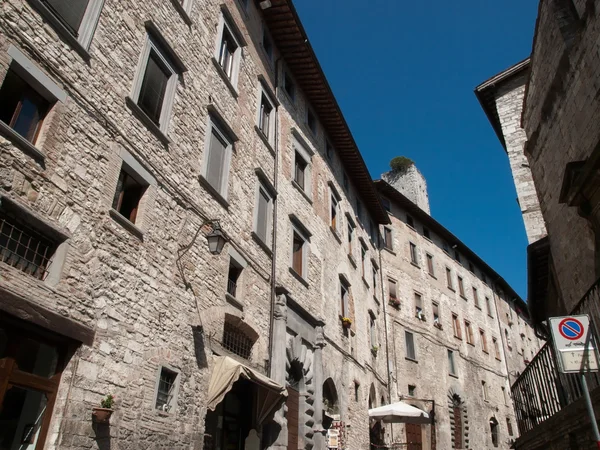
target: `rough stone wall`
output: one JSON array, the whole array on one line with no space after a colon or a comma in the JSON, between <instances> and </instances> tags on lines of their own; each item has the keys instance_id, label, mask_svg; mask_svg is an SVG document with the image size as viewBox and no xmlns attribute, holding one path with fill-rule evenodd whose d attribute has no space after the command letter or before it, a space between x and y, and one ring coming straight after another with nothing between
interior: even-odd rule
<instances>
[{"instance_id":1,"label":"rough stone wall","mask_svg":"<svg viewBox=\"0 0 600 450\"><path fill-rule=\"evenodd\" d=\"M600 24L594 2L587 2L584 11L583 2L577 2L577 9L583 13L576 29L576 38L566 42L559 26L559 19L553 6L554 2L541 2L537 21L536 38L534 44L530 79L526 95L523 122L528 139L526 150L547 228L557 284L566 311L570 311L595 281L594 238L591 227L585 219L579 216L577 209L558 202L566 164L573 161L584 161L597 145L600 138L600 131L596 125L600 119L600 102L597 95L597 77Z\"/></svg>"},{"instance_id":2,"label":"rough stone wall","mask_svg":"<svg viewBox=\"0 0 600 450\"><path fill-rule=\"evenodd\" d=\"M401 171L393 170L382 175L382 178L418 206L424 211L430 214L430 207L426 179L417 168L414 164Z\"/></svg>"},{"instance_id":3,"label":"rough stone wall","mask_svg":"<svg viewBox=\"0 0 600 450\"><path fill-rule=\"evenodd\" d=\"M521 127L521 120L527 73L521 73L498 88L495 96L496 106L506 145L506 149L517 193L519 206L523 217L527 237L530 244L538 240L547 234L530 168L524 152L526 137L525 131Z\"/></svg>"},{"instance_id":4,"label":"rough stone wall","mask_svg":"<svg viewBox=\"0 0 600 450\"><path fill-rule=\"evenodd\" d=\"M415 229L406 224L406 211L392 203L393 251L381 250L386 301L390 300L386 281L388 277L396 281L401 305L398 309L388 305L390 359L392 363L392 402L404 395L404 401L411 402L408 392L408 385L416 386L415 398L435 400L437 436L437 448L452 448L452 415L448 407L450 394L457 393L463 401L468 421L468 449L492 448L489 421L494 416L499 423L499 448L509 448L508 440L516 437L516 423L510 394L510 383L515 378L507 376L525 368L524 357L516 356L516 344L511 351L505 344L503 336L505 325L502 315L510 308L503 294L499 295L478 276L480 268L476 266L474 274L444 251L442 239L431 232L431 240L422 235L423 223L415 223ZM413 333L417 362L406 358L405 330ZM414 293L422 294L424 321L416 319ZM416 244L420 262L418 267L411 263L409 242ZM448 349L453 351L458 376L449 375ZM442 330L433 326L433 302L438 303ZM454 337L452 319L453 312L459 319L463 339ZM474 338L473 345L466 343L465 319L471 323ZM540 346L536 339L523 344L527 351L536 353ZM485 331L489 353L483 353L479 332L480 327ZM510 332L514 336L520 328L528 326L521 316ZM433 255L434 277L428 273L426 254ZM454 290L447 288L446 267L451 268ZM393 432L397 440L403 441L405 436L403 427L398 426ZM465 298L458 294L457 276L463 277ZM500 359L496 359L492 338L497 338L500 349ZM482 381L487 382L488 400L483 400ZM506 423L508 417L512 423L514 436L509 436ZM432 403L414 401L416 405L428 410ZM480 308L475 305L472 287L477 289ZM423 426L424 439L430 440L429 427ZM490 298L491 314L487 312L485 297ZM513 310L515 323L518 313ZM529 336L533 336L532 330L528 329Z\"/></svg>"}]
</instances>

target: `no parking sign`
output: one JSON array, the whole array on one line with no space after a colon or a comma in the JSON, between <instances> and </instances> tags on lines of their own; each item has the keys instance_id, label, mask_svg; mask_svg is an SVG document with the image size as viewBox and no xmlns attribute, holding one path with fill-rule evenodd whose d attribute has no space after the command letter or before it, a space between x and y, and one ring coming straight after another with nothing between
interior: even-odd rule
<instances>
[{"instance_id":1,"label":"no parking sign","mask_svg":"<svg viewBox=\"0 0 600 450\"><path fill-rule=\"evenodd\" d=\"M590 326L589 316L585 315L576 315L578 316L555 317L550 319L551 331L554 344L557 352L560 369L562 373L573 373L598 370L598 359Z\"/></svg>"}]
</instances>

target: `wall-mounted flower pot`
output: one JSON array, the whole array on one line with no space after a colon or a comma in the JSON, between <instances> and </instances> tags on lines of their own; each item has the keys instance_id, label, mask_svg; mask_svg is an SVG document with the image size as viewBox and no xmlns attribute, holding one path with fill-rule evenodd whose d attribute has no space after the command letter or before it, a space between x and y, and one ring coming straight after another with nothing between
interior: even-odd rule
<instances>
[{"instance_id":1,"label":"wall-mounted flower pot","mask_svg":"<svg viewBox=\"0 0 600 450\"><path fill-rule=\"evenodd\" d=\"M92 419L94 423L103 424L108 424L110 423L110 419L113 412L113 410L112 409L104 408L93 408L92 417Z\"/></svg>"},{"instance_id":2,"label":"wall-mounted flower pot","mask_svg":"<svg viewBox=\"0 0 600 450\"><path fill-rule=\"evenodd\" d=\"M347 318L343 318L342 320L342 324L344 328L350 328L352 324L352 320Z\"/></svg>"}]
</instances>

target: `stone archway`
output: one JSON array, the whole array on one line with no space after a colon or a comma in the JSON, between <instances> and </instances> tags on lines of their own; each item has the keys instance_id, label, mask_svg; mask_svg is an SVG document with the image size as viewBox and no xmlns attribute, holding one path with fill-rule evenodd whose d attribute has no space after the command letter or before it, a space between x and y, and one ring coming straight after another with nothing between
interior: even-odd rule
<instances>
[{"instance_id":1,"label":"stone archway","mask_svg":"<svg viewBox=\"0 0 600 450\"><path fill-rule=\"evenodd\" d=\"M450 389L448 393L448 404L450 421L452 448L455 449L469 449L469 424L466 403L459 393L452 389Z\"/></svg>"}]
</instances>

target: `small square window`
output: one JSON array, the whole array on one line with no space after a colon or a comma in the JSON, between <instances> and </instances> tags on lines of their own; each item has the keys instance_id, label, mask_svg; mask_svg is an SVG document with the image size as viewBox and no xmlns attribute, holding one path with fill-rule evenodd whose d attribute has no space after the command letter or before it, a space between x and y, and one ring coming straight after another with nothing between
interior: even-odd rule
<instances>
[{"instance_id":1,"label":"small square window","mask_svg":"<svg viewBox=\"0 0 600 450\"><path fill-rule=\"evenodd\" d=\"M405 331L406 356L406 358L414 360L416 360L415 346L414 341L414 334L408 331Z\"/></svg>"},{"instance_id":2,"label":"small square window","mask_svg":"<svg viewBox=\"0 0 600 450\"><path fill-rule=\"evenodd\" d=\"M136 223L140 202L148 186L147 184L143 184L123 168L122 168L120 172L115 193L113 200L112 208L132 223Z\"/></svg>"},{"instance_id":3,"label":"small square window","mask_svg":"<svg viewBox=\"0 0 600 450\"><path fill-rule=\"evenodd\" d=\"M416 393L416 386L414 385L410 385L409 383L408 388L408 395L412 397L414 397Z\"/></svg>"},{"instance_id":4,"label":"small square window","mask_svg":"<svg viewBox=\"0 0 600 450\"><path fill-rule=\"evenodd\" d=\"M414 228L414 221L413 217L407 214L407 220L406 222L409 227Z\"/></svg>"},{"instance_id":5,"label":"small square window","mask_svg":"<svg viewBox=\"0 0 600 450\"><path fill-rule=\"evenodd\" d=\"M305 161L298 151L295 154L295 161L294 180L299 187L304 191L306 187L306 173L308 164L306 160Z\"/></svg>"},{"instance_id":6,"label":"small square window","mask_svg":"<svg viewBox=\"0 0 600 450\"><path fill-rule=\"evenodd\" d=\"M296 89L295 83L294 82L291 77L287 71L284 71L284 75L283 84L284 89L287 94L292 101L293 102L295 101Z\"/></svg>"},{"instance_id":7,"label":"small square window","mask_svg":"<svg viewBox=\"0 0 600 450\"><path fill-rule=\"evenodd\" d=\"M44 119L50 107L50 102L47 100L31 87L13 70L9 69L0 90L0 120L3 122L28 141L34 144Z\"/></svg>"},{"instance_id":8,"label":"small square window","mask_svg":"<svg viewBox=\"0 0 600 450\"><path fill-rule=\"evenodd\" d=\"M175 403L176 384L178 375L177 373L162 366L160 373L156 396L155 409L166 412L170 412Z\"/></svg>"},{"instance_id":9,"label":"small square window","mask_svg":"<svg viewBox=\"0 0 600 450\"><path fill-rule=\"evenodd\" d=\"M317 121L316 117L314 113L310 107L308 107L307 110L307 125L313 135L317 135L318 128L317 127Z\"/></svg>"},{"instance_id":10,"label":"small square window","mask_svg":"<svg viewBox=\"0 0 600 450\"><path fill-rule=\"evenodd\" d=\"M222 344L226 350L242 358L249 360L251 356L251 353L254 342L244 331L233 324L226 321L224 324Z\"/></svg>"},{"instance_id":11,"label":"small square window","mask_svg":"<svg viewBox=\"0 0 600 450\"><path fill-rule=\"evenodd\" d=\"M457 375L455 362L454 355L454 351L450 350L447 350L448 363L449 369L449 373L456 376Z\"/></svg>"}]
</instances>

